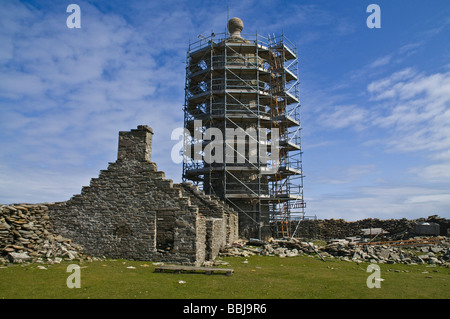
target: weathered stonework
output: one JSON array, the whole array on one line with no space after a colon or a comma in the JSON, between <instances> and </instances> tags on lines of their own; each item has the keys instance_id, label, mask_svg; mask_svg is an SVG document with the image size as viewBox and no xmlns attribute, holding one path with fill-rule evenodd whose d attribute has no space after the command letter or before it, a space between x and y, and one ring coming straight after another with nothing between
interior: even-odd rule
<instances>
[{"instance_id":1,"label":"weathered stonework","mask_svg":"<svg viewBox=\"0 0 450 319\"><path fill-rule=\"evenodd\" d=\"M0 264L9 261L17 263L34 261L44 263L57 263L65 259L71 260L82 257L83 250L80 246L73 243L68 239L53 233L49 221L49 208L53 204L16 204L14 205L0 205Z\"/></svg>"},{"instance_id":2,"label":"weathered stonework","mask_svg":"<svg viewBox=\"0 0 450 319\"><path fill-rule=\"evenodd\" d=\"M118 161L109 164L107 169L101 171L99 176L91 180L90 185L82 188L81 194L75 195L68 201L45 205L45 209L48 216L47 232L60 235L83 247L86 254L90 256L158 261L195 265L199 265L216 257L220 249L238 239L237 218L235 212L221 201L205 194L189 183L174 184L172 180L165 178L164 172L158 171L155 163L151 162L151 147L153 131L149 126L139 126L134 130L119 133ZM1 228L7 239L14 234L6 234L6 226ZM15 208L4 208L7 213Z\"/></svg>"},{"instance_id":3,"label":"weathered stonework","mask_svg":"<svg viewBox=\"0 0 450 319\"><path fill-rule=\"evenodd\" d=\"M336 238L343 238L361 235L361 229L374 228L381 228L389 233L390 237L401 239L408 236L425 235L421 233L417 233L416 224L422 222L435 223L440 226L439 235L446 236L450 235L450 220L436 216L430 216L427 218L422 218L409 220L405 218L399 219L389 219L383 220L375 218L371 218L355 221L346 221L342 219L306 220L300 222L299 225L297 221L292 221L290 227L296 230L295 237L302 238L329 240Z\"/></svg>"}]
</instances>

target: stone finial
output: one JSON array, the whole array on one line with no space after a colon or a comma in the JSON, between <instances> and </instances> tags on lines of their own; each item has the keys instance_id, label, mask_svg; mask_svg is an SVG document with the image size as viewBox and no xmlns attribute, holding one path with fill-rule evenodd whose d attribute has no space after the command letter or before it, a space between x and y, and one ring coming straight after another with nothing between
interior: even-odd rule
<instances>
[{"instance_id":1,"label":"stone finial","mask_svg":"<svg viewBox=\"0 0 450 319\"><path fill-rule=\"evenodd\" d=\"M241 32L243 29L244 25L242 20L236 17L232 18L228 21L228 30L231 34L232 37L241 37Z\"/></svg>"},{"instance_id":2,"label":"stone finial","mask_svg":"<svg viewBox=\"0 0 450 319\"><path fill-rule=\"evenodd\" d=\"M118 160L133 160L144 161L151 162L151 153L153 130L148 126L144 125L140 125L135 129L130 130L132 131L123 132L119 132L118 156Z\"/></svg>"}]
</instances>

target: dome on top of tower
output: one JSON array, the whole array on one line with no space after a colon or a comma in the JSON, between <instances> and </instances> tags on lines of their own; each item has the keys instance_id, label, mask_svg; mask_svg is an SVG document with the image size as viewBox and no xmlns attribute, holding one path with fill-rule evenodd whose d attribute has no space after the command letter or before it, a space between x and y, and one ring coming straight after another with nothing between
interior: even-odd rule
<instances>
[{"instance_id":1,"label":"dome on top of tower","mask_svg":"<svg viewBox=\"0 0 450 319\"><path fill-rule=\"evenodd\" d=\"M244 26L243 22L240 18L234 17L235 18L231 18L228 22L228 30L231 34L232 36L235 35L240 36L240 32L242 31Z\"/></svg>"},{"instance_id":2,"label":"dome on top of tower","mask_svg":"<svg viewBox=\"0 0 450 319\"><path fill-rule=\"evenodd\" d=\"M243 30L244 26L243 22L240 18L234 17L229 20L227 25L229 33L231 34L230 37L235 38L243 39L241 36L241 31Z\"/></svg>"}]
</instances>

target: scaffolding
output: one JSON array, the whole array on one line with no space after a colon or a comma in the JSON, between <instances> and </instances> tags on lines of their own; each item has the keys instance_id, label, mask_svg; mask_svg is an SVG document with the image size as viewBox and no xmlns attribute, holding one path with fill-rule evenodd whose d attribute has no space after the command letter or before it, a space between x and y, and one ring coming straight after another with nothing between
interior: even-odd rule
<instances>
[{"instance_id":1,"label":"scaffolding","mask_svg":"<svg viewBox=\"0 0 450 319\"><path fill-rule=\"evenodd\" d=\"M239 223L240 235L248 238L289 237L292 232L289 221L292 214L299 216L304 215L302 159L298 71L298 60L295 45L284 36L237 35L226 32L209 36L199 36L199 40L191 43L187 52L184 115L185 138L184 145L183 181L191 181L209 194L218 196L239 212Z\"/></svg>"}]
</instances>

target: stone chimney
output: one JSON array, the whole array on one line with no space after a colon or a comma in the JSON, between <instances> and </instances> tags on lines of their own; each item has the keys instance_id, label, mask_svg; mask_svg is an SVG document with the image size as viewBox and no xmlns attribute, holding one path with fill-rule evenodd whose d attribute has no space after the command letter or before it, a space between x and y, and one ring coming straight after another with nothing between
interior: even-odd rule
<instances>
[{"instance_id":1,"label":"stone chimney","mask_svg":"<svg viewBox=\"0 0 450 319\"><path fill-rule=\"evenodd\" d=\"M133 129L129 131L124 132L124 131L119 132L118 153L118 161L134 160L150 162L151 160L151 153L153 130L149 126L143 125L139 125L137 129Z\"/></svg>"}]
</instances>

